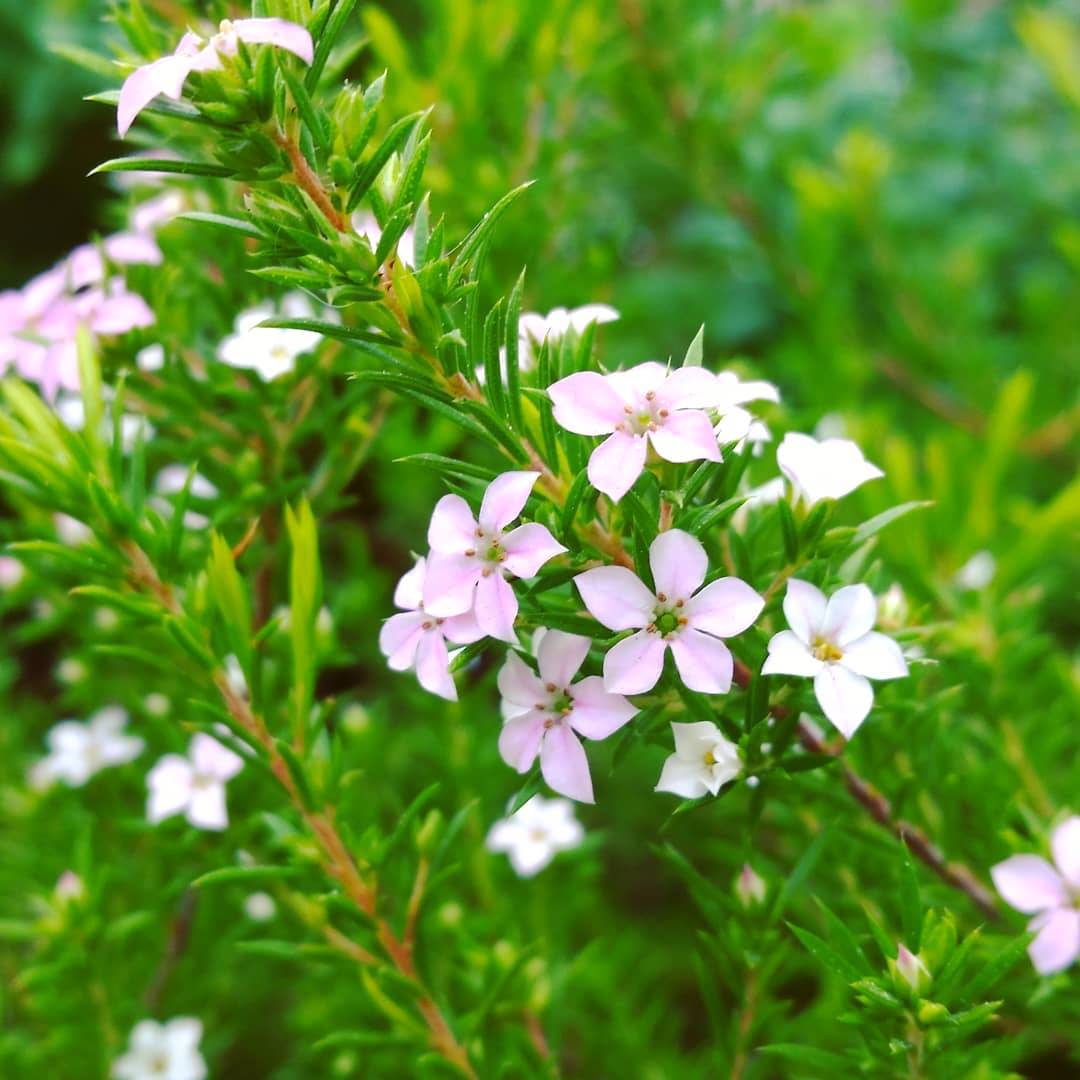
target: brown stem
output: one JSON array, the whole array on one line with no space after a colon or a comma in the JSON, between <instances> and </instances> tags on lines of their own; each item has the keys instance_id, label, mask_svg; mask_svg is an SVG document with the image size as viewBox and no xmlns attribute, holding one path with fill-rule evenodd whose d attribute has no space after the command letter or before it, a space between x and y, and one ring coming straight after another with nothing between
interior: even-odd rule
<instances>
[{"instance_id":1,"label":"brown stem","mask_svg":"<svg viewBox=\"0 0 1080 1080\"><path fill-rule=\"evenodd\" d=\"M758 1001L760 987L758 971L753 967L747 972L744 1003L740 1014L736 1037L736 1048L730 1072L730 1080L741 1080L749 1060L750 1042Z\"/></svg>"},{"instance_id":2,"label":"brown stem","mask_svg":"<svg viewBox=\"0 0 1080 1080\"><path fill-rule=\"evenodd\" d=\"M294 139L280 132L275 132L273 136L275 143L285 151L289 158L293 177L300 188L305 191L330 223L339 232L349 232L348 220L334 206L323 184L308 162L298 144Z\"/></svg>"},{"instance_id":3,"label":"brown stem","mask_svg":"<svg viewBox=\"0 0 1080 1080\"><path fill-rule=\"evenodd\" d=\"M842 775L847 791L869 814L874 821L902 841L908 850L946 884L966 894L985 916L993 920L1001 918L995 898L966 866L948 860L936 845L915 825L894 817L890 801L846 764L841 763ZM806 750L840 759L844 746L826 743L809 724L799 720L798 737ZM735 660L733 681L745 691L752 681L751 672L744 664ZM790 710L783 706L771 706L770 713L779 720L790 716Z\"/></svg>"}]
</instances>

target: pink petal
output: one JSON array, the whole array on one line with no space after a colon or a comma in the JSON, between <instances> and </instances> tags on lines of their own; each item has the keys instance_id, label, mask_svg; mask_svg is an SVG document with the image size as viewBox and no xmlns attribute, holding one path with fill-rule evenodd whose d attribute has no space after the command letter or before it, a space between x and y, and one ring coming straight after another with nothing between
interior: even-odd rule
<instances>
[{"instance_id":1,"label":"pink petal","mask_svg":"<svg viewBox=\"0 0 1080 1080\"><path fill-rule=\"evenodd\" d=\"M117 110L117 125L120 136L124 136L139 113L157 96L163 95L175 100L180 98L185 80L192 69L190 59L174 55L162 58L136 69L124 82L120 92Z\"/></svg>"},{"instance_id":2,"label":"pink petal","mask_svg":"<svg viewBox=\"0 0 1080 1080\"><path fill-rule=\"evenodd\" d=\"M532 578L546 562L567 550L564 546L558 543L546 527L538 523L530 523L520 526L503 536L501 544L506 556L503 565L507 571L519 578Z\"/></svg>"},{"instance_id":3,"label":"pink petal","mask_svg":"<svg viewBox=\"0 0 1080 1080\"><path fill-rule=\"evenodd\" d=\"M477 540L477 524L469 507L463 498L455 494L449 494L442 497L434 508L428 531L428 542L433 552L459 554L475 547Z\"/></svg>"},{"instance_id":4,"label":"pink petal","mask_svg":"<svg viewBox=\"0 0 1080 1080\"><path fill-rule=\"evenodd\" d=\"M214 738L200 731L193 737L190 748L190 756L196 772L204 776L210 776L225 781L237 774L243 768L243 759Z\"/></svg>"},{"instance_id":5,"label":"pink petal","mask_svg":"<svg viewBox=\"0 0 1080 1080\"><path fill-rule=\"evenodd\" d=\"M618 311L609 305L597 303L580 306L568 312L569 323L576 332L581 333L590 325L594 323L601 324L617 321L620 317Z\"/></svg>"},{"instance_id":6,"label":"pink petal","mask_svg":"<svg viewBox=\"0 0 1080 1080\"><path fill-rule=\"evenodd\" d=\"M764 606L764 599L746 583L736 577L725 577L712 582L691 599L684 610L690 626L718 637L731 637L741 633L750 627L760 614Z\"/></svg>"},{"instance_id":7,"label":"pink petal","mask_svg":"<svg viewBox=\"0 0 1080 1080\"><path fill-rule=\"evenodd\" d=\"M1061 877L1045 859L1034 855L1015 855L996 865L991 870L991 877L996 888L1006 902L1015 909L1026 914L1030 914L1062 906L1069 902L1068 892Z\"/></svg>"},{"instance_id":8,"label":"pink petal","mask_svg":"<svg viewBox=\"0 0 1080 1080\"><path fill-rule=\"evenodd\" d=\"M870 632L843 647L843 655L841 663L846 667L867 678L883 680L905 677L908 673L907 664L899 647L892 639L878 632Z\"/></svg>"},{"instance_id":9,"label":"pink petal","mask_svg":"<svg viewBox=\"0 0 1080 1080\"><path fill-rule=\"evenodd\" d=\"M673 409L704 409L715 407L721 400L722 385L715 374L702 367L683 367L671 371L664 382L663 395L666 404Z\"/></svg>"},{"instance_id":10,"label":"pink petal","mask_svg":"<svg viewBox=\"0 0 1080 1080\"><path fill-rule=\"evenodd\" d=\"M515 652L509 650L506 660L497 677L497 683L500 694L505 702L527 709L534 709L547 700L550 695L544 691L543 683Z\"/></svg>"},{"instance_id":11,"label":"pink petal","mask_svg":"<svg viewBox=\"0 0 1080 1080\"><path fill-rule=\"evenodd\" d=\"M394 671L401 671L412 668L420 638L425 633L422 624L430 618L421 611L410 611L397 614L386 620L380 631L378 642L380 650L388 659L388 666Z\"/></svg>"},{"instance_id":12,"label":"pink petal","mask_svg":"<svg viewBox=\"0 0 1080 1080\"><path fill-rule=\"evenodd\" d=\"M1028 951L1034 966L1040 974L1049 975L1068 968L1080 955L1080 910L1061 907L1037 916L1030 924L1029 929L1038 931L1038 936L1032 941Z\"/></svg>"},{"instance_id":13,"label":"pink petal","mask_svg":"<svg viewBox=\"0 0 1080 1080\"><path fill-rule=\"evenodd\" d=\"M827 601L823 593L810 583L792 578L788 583L783 604L783 610L788 623L793 632L805 643L810 644L819 633L824 622Z\"/></svg>"},{"instance_id":14,"label":"pink petal","mask_svg":"<svg viewBox=\"0 0 1080 1080\"><path fill-rule=\"evenodd\" d=\"M89 322L90 328L94 333L107 336L123 334L135 329L152 325L155 320L153 312L142 298L136 294L124 291L102 300L95 308Z\"/></svg>"},{"instance_id":15,"label":"pink petal","mask_svg":"<svg viewBox=\"0 0 1080 1080\"><path fill-rule=\"evenodd\" d=\"M689 599L700 586L706 575L708 567L708 557L702 544L690 534L680 529L672 529L658 535L650 545L649 559L658 598L662 595L670 602Z\"/></svg>"},{"instance_id":16,"label":"pink petal","mask_svg":"<svg viewBox=\"0 0 1080 1080\"><path fill-rule=\"evenodd\" d=\"M587 756L578 738L566 724L559 724L547 731L540 748L541 772L547 784L556 792L581 802L594 803L594 797Z\"/></svg>"},{"instance_id":17,"label":"pink petal","mask_svg":"<svg viewBox=\"0 0 1080 1080\"><path fill-rule=\"evenodd\" d=\"M1076 889L1080 889L1080 816L1072 816L1054 830L1051 839L1051 847L1057 867L1066 880Z\"/></svg>"},{"instance_id":18,"label":"pink petal","mask_svg":"<svg viewBox=\"0 0 1080 1080\"><path fill-rule=\"evenodd\" d=\"M712 423L705 412L693 410L674 411L655 431L650 431L649 438L657 453L666 460L673 462L686 462L705 459L720 462L721 455Z\"/></svg>"},{"instance_id":19,"label":"pink petal","mask_svg":"<svg viewBox=\"0 0 1080 1080\"><path fill-rule=\"evenodd\" d=\"M726 693L730 690L733 672L733 661L730 651L722 641L692 628L686 628L670 642L672 654L683 683L692 690L704 693Z\"/></svg>"},{"instance_id":20,"label":"pink petal","mask_svg":"<svg viewBox=\"0 0 1080 1080\"><path fill-rule=\"evenodd\" d=\"M228 821L226 805L225 789L223 783L212 783L195 789L187 808L186 817L193 826L207 830L220 831L227 827Z\"/></svg>"},{"instance_id":21,"label":"pink petal","mask_svg":"<svg viewBox=\"0 0 1080 1080\"><path fill-rule=\"evenodd\" d=\"M871 631L876 620L877 607L873 592L864 584L843 587L835 592L828 600L820 633L825 639L842 647L857 640Z\"/></svg>"},{"instance_id":22,"label":"pink petal","mask_svg":"<svg viewBox=\"0 0 1080 1080\"><path fill-rule=\"evenodd\" d=\"M591 453L587 468L587 475L592 486L616 502L626 494L644 469L647 455L647 441L644 436L632 435L622 431L616 431Z\"/></svg>"},{"instance_id":23,"label":"pink petal","mask_svg":"<svg viewBox=\"0 0 1080 1080\"><path fill-rule=\"evenodd\" d=\"M869 682L863 677L838 664L825 664L815 677L814 688L817 699L827 718L846 738L851 738L868 714L873 702L873 691Z\"/></svg>"},{"instance_id":24,"label":"pink petal","mask_svg":"<svg viewBox=\"0 0 1080 1080\"><path fill-rule=\"evenodd\" d=\"M576 576L574 582L589 612L602 624L610 629L618 631L646 626L651 622L656 604L655 597L633 572L623 567L606 566L592 569Z\"/></svg>"},{"instance_id":25,"label":"pink petal","mask_svg":"<svg viewBox=\"0 0 1080 1080\"><path fill-rule=\"evenodd\" d=\"M393 600L395 606L407 610L416 610L421 606L423 594L423 587L426 570L426 560L421 557L408 572L401 577L395 589Z\"/></svg>"},{"instance_id":26,"label":"pink petal","mask_svg":"<svg viewBox=\"0 0 1080 1080\"><path fill-rule=\"evenodd\" d=\"M165 258L153 236L135 232L115 234L106 238L102 246L108 258L119 264L135 264L160 265Z\"/></svg>"},{"instance_id":27,"label":"pink petal","mask_svg":"<svg viewBox=\"0 0 1080 1080\"><path fill-rule=\"evenodd\" d=\"M631 720L639 710L621 695L609 693L604 687L603 679L598 676L590 676L581 680L569 690L574 706L567 720L576 732L590 739L597 740L606 738Z\"/></svg>"},{"instance_id":28,"label":"pink petal","mask_svg":"<svg viewBox=\"0 0 1080 1080\"><path fill-rule=\"evenodd\" d=\"M629 695L644 693L653 688L659 680L662 673L667 643L657 634L642 630L612 647L605 656L603 682L608 692Z\"/></svg>"},{"instance_id":29,"label":"pink petal","mask_svg":"<svg viewBox=\"0 0 1080 1080\"><path fill-rule=\"evenodd\" d=\"M541 679L545 683L550 683L561 689L568 687L587 656L590 646L590 640L586 637L551 629L544 635L537 652L538 663Z\"/></svg>"},{"instance_id":30,"label":"pink petal","mask_svg":"<svg viewBox=\"0 0 1080 1080\"><path fill-rule=\"evenodd\" d=\"M545 734L545 715L536 710L510 720L503 726L498 739L498 750L505 763L520 773L528 772L540 751L541 744Z\"/></svg>"},{"instance_id":31,"label":"pink petal","mask_svg":"<svg viewBox=\"0 0 1080 1080\"><path fill-rule=\"evenodd\" d=\"M665 365L655 362L645 362L630 369L613 372L607 378L625 404L637 407L649 392L660 394L666 383L669 371Z\"/></svg>"},{"instance_id":32,"label":"pink petal","mask_svg":"<svg viewBox=\"0 0 1080 1080\"><path fill-rule=\"evenodd\" d=\"M462 555L433 553L428 557L424 586L424 607L429 614L439 617L463 614L473 607L476 583L480 580L482 565L474 558Z\"/></svg>"},{"instance_id":33,"label":"pink petal","mask_svg":"<svg viewBox=\"0 0 1080 1080\"><path fill-rule=\"evenodd\" d=\"M512 643L517 641L513 628L518 612L519 605L512 588L499 572L493 572L485 576L481 576L477 585L474 610L478 624L487 635Z\"/></svg>"},{"instance_id":34,"label":"pink petal","mask_svg":"<svg viewBox=\"0 0 1080 1080\"><path fill-rule=\"evenodd\" d=\"M234 21L233 26L238 38L248 44L269 44L292 52L310 66L313 58L313 43L309 32L303 27L293 22L278 18L251 18Z\"/></svg>"},{"instance_id":35,"label":"pink petal","mask_svg":"<svg viewBox=\"0 0 1080 1080\"><path fill-rule=\"evenodd\" d=\"M519 516L540 474L534 471L511 471L502 474L494 479L485 491L479 515L479 526L487 533L501 533L508 524Z\"/></svg>"},{"instance_id":36,"label":"pink petal","mask_svg":"<svg viewBox=\"0 0 1080 1080\"><path fill-rule=\"evenodd\" d=\"M808 645L791 630L785 630L775 635L770 641L768 647L768 654L761 670L762 675L778 674L814 677L824 666L824 662L814 657Z\"/></svg>"},{"instance_id":37,"label":"pink petal","mask_svg":"<svg viewBox=\"0 0 1080 1080\"><path fill-rule=\"evenodd\" d=\"M548 387L548 393L552 401L554 420L567 430L582 435L603 435L614 431L616 425L625 419L624 402L606 377L594 372L580 372L561 379Z\"/></svg>"},{"instance_id":38,"label":"pink petal","mask_svg":"<svg viewBox=\"0 0 1080 1080\"><path fill-rule=\"evenodd\" d=\"M416 673L418 682L427 691L450 701L458 701L457 690L449 671L450 661L445 641L441 633L434 630L424 634L420 639L416 652Z\"/></svg>"},{"instance_id":39,"label":"pink petal","mask_svg":"<svg viewBox=\"0 0 1080 1080\"><path fill-rule=\"evenodd\" d=\"M460 645L469 644L477 641L485 636L484 631L479 625L473 612L469 611L462 614L443 619L440 628L443 635L450 642Z\"/></svg>"}]
</instances>

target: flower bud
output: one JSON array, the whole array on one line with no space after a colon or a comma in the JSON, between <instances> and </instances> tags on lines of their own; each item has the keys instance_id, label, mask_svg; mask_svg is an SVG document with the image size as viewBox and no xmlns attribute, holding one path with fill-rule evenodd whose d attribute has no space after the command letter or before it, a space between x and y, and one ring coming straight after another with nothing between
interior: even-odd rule
<instances>
[{"instance_id":1,"label":"flower bud","mask_svg":"<svg viewBox=\"0 0 1080 1080\"><path fill-rule=\"evenodd\" d=\"M890 967L897 985L901 989L907 988L912 992L918 994L925 990L930 984L932 980L929 970L919 956L913 953L904 945L900 944L895 962L890 962Z\"/></svg>"},{"instance_id":2,"label":"flower bud","mask_svg":"<svg viewBox=\"0 0 1080 1080\"><path fill-rule=\"evenodd\" d=\"M920 1024L927 1026L942 1023L949 1018L949 1010L943 1005L937 1002L925 1001L919 1006L917 1017Z\"/></svg>"},{"instance_id":3,"label":"flower bud","mask_svg":"<svg viewBox=\"0 0 1080 1080\"><path fill-rule=\"evenodd\" d=\"M767 887L765 881L746 863L740 871L735 881L735 893L742 906L747 909L761 905L765 901Z\"/></svg>"},{"instance_id":4,"label":"flower bud","mask_svg":"<svg viewBox=\"0 0 1080 1080\"><path fill-rule=\"evenodd\" d=\"M55 898L61 902L78 901L84 899L86 892L85 885L81 877L70 869L63 872L57 882L54 891Z\"/></svg>"},{"instance_id":5,"label":"flower bud","mask_svg":"<svg viewBox=\"0 0 1080 1080\"><path fill-rule=\"evenodd\" d=\"M904 627L907 621L909 610L907 598L901 586L894 582L878 600L878 623L886 629L894 630Z\"/></svg>"}]
</instances>

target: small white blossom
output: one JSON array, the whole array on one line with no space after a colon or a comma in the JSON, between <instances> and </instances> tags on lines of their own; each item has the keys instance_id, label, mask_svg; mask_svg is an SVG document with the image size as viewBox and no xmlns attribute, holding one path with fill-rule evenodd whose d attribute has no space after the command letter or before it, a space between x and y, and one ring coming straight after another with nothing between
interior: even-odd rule
<instances>
[{"instance_id":1,"label":"small white blossom","mask_svg":"<svg viewBox=\"0 0 1080 1080\"><path fill-rule=\"evenodd\" d=\"M992 581L996 572L996 561L992 553L986 550L977 551L957 572L954 581L959 587L971 591L979 591L986 588Z\"/></svg>"},{"instance_id":2,"label":"small white blossom","mask_svg":"<svg viewBox=\"0 0 1080 1080\"><path fill-rule=\"evenodd\" d=\"M206 1063L199 1050L202 1033L202 1023L195 1018L179 1017L162 1024L150 1019L139 1022L132 1030L127 1052L113 1063L111 1073L114 1080L205 1080L208 1074Z\"/></svg>"},{"instance_id":3,"label":"small white blossom","mask_svg":"<svg viewBox=\"0 0 1080 1080\"><path fill-rule=\"evenodd\" d=\"M213 830L223 830L228 823L225 793L225 783L239 772L243 764L243 759L210 736L200 732L193 737L187 758L172 753L163 757L154 765L147 778L149 793L147 808L148 821L155 824L170 816L183 812L190 824L198 828Z\"/></svg>"},{"instance_id":4,"label":"small white blossom","mask_svg":"<svg viewBox=\"0 0 1080 1080\"><path fill-rule=\"evenodd\" d=\"M170 700L165 694L158 692L150 692L144 700L144 707L149 715L161 718L167 715L170 710Z\"/></svg>"},{"instance_id":5,"label":"small white blossom","mask_svg":"<svg viewBox=\"0 0 1080 1080\"><path fill-rule=\"evenodd\" d=\"M231 367L255 371L263 380L271 381L292 371L299 356L315 349L322 340L322 334L307 330L281 329L259 326L263 321L280 317L314 319L315 312L308 298L302 293L292 292L282 298L278 307L268 302L242 312L234 321L234 332L221 342L218 349L218 359Z\"/></svg>"},{"instance_id":6,"label":"small white blossom","mask_svg":"<svg viewBox=\"0 0 1080 1080\"><path fill-rule=\"evenodd\" d=\"M50 753L30 770L30 784L39 790L58 780L72 787L82 786L93 776L105 768L130 762L144 750L142 738L123 734L128 718L127 713L118 706L108 706L98 711L84 723L67 719L53 727L45 737Z\"/></svg>"},{"instance_id":7,"label":"small white blossom","mask_svg":"<svg viewBox=\"0 0 1080 1080\"><path fill-rule=\"evenodd\" d=\"M146 346L136 353L135 362L139 370L146 372L156 372L165 366L165 351L163 345L155 343Z\"/></svg>"},{"instance_id":8,"label":"small white blossom","mask_svg":"<svg viewBox=\"0 0 1080 1080\"><path fill-rule=\"evenodd\" d=\"M53 516L58 539L63 543L69 546L78 546L90 540L93 535L92 530L82 522L66 514L58 513Z\"/></svg>"},{"instance_id":9,"label":"small white blossom","mask_svg":"<svg viewBox=\"0 0 1080 1080\"><path fill-rule=\"evenodd\" d=\"M506 853L515 872L521 877L531 877L546 867L558 852L578 847L584 837L584 829L575 817L573 803L565 798L545 799L537 795L524 804L517 812L495 823L487 834L486 845L489 851Z\"/></svg>"},{"instance_id":10,"label":"small white blossom","mask_svg":"<svg viewBox=\"0 0 1080 1080\"><path fill-rule=\"evenodd\" d=\"M807 434L787 433L777 451L777 462L781 471L791 484L796 497L801 497L809 507L826 498L838 499L850 493L867 481L883 477L884 473L878 467L867 461L859 447L851 440L832 438L820 442Z\"/></svg>"},{"instance_id":11,"label":"small white blossom","mask_svg":"<svg viewBox=\"0 0 1080 1080\"><path fill-rule=\"evenodd\" d=\"M244 911L248 918L256 922L264 922L273 918L276 913L276 905L272 897L264 892L255 892L246 897L244 904Z\"/></svg>"},{"instance_id":12,"label":"small white blossom","mask_svg":"<svg viewBox=\"0 0 1080 1080\"><path fill-rule=\"evenodd\" d=\"M707 721L690 723L671 723L676 751L665 762L655 790L674 794L684 798L699 798L707 794L716 795L722 786L737 777L742 767L737 747L723 736L715 724Z\"/></svg>"},{"instance_id":13,"label":"small white blossom","mask_svg":"<svg viewBox=\"0 0 1080 1080\"><path fill-rule=\"evenodd\" d=\"M25 569L20 560L12 556L2 555L0 559L0 588L10 590L19 585L25 576Z\"/></svg>"},{"instance_id":14,"label":"small white blossom","mask_svg":"<svg viewBox=\"0 0 1080 1080\"><path fill-rule=\"evenodd\" d=\"M587 304L576 308L555 307L545 315L535 312L524 312L519 319L519 365L522 371L530 371L535 364L540 348L546 340L553 345L570 332L580 335L592 324L600 325L616 321L620 318L619 311L606 304Z\"/></svg>"}]
</instances>

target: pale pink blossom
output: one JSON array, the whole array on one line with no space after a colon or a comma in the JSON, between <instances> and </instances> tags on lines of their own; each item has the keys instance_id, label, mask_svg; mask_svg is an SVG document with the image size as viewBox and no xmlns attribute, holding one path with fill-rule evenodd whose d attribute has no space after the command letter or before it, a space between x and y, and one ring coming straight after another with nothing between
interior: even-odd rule
<instances>
[{"instance_id":1,"label":"pale pink blossom","mask_svg":"<svg viewBox=\"0 0 1080 1080\"><path fill-rule=\"evenodd\" d=\"M797 433L787 433L777 450L777 462L781 471L791 484L796 498L802 498L809 507L826 498L839 499L868 481L885 476L882 470L866 460L860 448L852 441L840 438L830 438L820 441L808 435Z\"/></svg>"},{"instance_id":2,"label":"pale pink blossom","mask_svg":"<svg viewBox=\"0 0 1080 1080\"><path fill-rule=\"evenodd\" d=\"M584 838L584 829L575 817L573 803L565 799L546 799L536 794L512 815L495 823L487 835L486 846L489 851L506 853L513 868L519 877L532 877L546 867L557 853L579 846Z\"/></svg>"},{"instance_id":3,"label":"pale pink blossom","mask_svg":"<svg viewBox=\"0 0 1080 1080\"><path fill-rule=\"evenodd\" d=\"M1050 838L1054 865L1041 857L1027 854L1015 855L991 868L991 875L997 890L1010 906L1024 914L1035 915L1027 928L1037 934L1028 949L1034 967L1040 974L1047 975L1066 969L1080 957L1080 816L1072 816L1056 828Z\"/></svg>"},{"instance_id":4,"label":"pale pink blossom","mask_svg":"<svg viewBox=\"0 0 1080 1080\"><path fill-rule=\"evenodd\" d=\"M426 613L423 602L423 592L428 562L421 557L400 580L394 594L394 604L404 611L387 619L379 634L379 647L388 660L389 667L396 671L415 669L419 684L430 692L452 701L457 701L457 690L449 670L450 658L447 642L462 645L478 641L484 634L471 611L445 618L439 618Z\"/></svg>"},{"instance_id":5,"label":"pale pink blossom","mask_svg":"<svg viewBox=\"0 0 1080 1080\"><path fill-rule=\"evenodd\" d=\"M225 783L238 773L243 765L243 759L209 735L199 732L192 739L187 757L174 754L165 755L153 767L147 777L149 792L147 807L148 820L155 824L173 815L183 812L192 826L209 830L223 830L228 823L225 792Z\"/></svg>"},{"instance_id":6,"label":"pale pink blossom","mask_svg":"<svg viewBox=\"0 0 1080 1080\"><path fill-rule=\"evenodd\" d=\"M732 637L746 630L760 614L765 602L749 585L735 577L722 577L701 588L708 570L708 557L702 544L687 532L675 529L659 534L650 547L649 559L656 590L655 594L629 569L607 565L579 574L574 580L589 612L606 627L618 631L636 628L637 632L614 646L604 657L604 683L609 692L638 695L652 689L662 674L665 654L670 647L680 678L689 689L706 693L725 693L731 688L733 657L721 638Z\"/></svg>"},{"instance_id":7,"label":"pale pink blossom","mask_svg":"<svg viewBox=\"0 0 1080 1080\"><path fill-rule=\"evenodd\" d=\"M568 431L589 436L608 435L607 439L591 453L587 471L591 485L615 501L622 498L644 470L650 444L659 456L667 461L722 460L711 420L705 409L716 402L716 375L699 367L684 367L671 371L659 363L647 362L628 370L604 375L594 372L578 372L558 381L548 388L556 421Z\"/></svg>"},{"instance_id":8,"label":"pale pink blossom","mask_svg":"<svg viewBox=\"0 0 1080 1080\"><path fill-rule=\"evenodd\" d=\"M874 700L870 680L898 679L909 674L906 662L896 642L873 629L877 616L877 603L871 590L864 584L842 587L828 599L813 585L795 578L789 581L782 607L790 629L779 632L770 640L762 674L778 674L813 677L816 697L827 719L849 739L867 716Z\"/></svg>"},{"instance_id":9,"label":"pale pink blossom","mask_svg":"<svg viewBox=\"0 0 1080 1080\"><path fill-rule=\"evenodd\" d=\"M218 31L207 41L191 31L184 35L173 54L137 68L125 81L120 92L117 113L118 134L124 136L138 114L158 96L179 100L188 76L194 72L205 72L222 69L222 57L236 56L240 42L251 45L268 44L292 52L309 65L313 58L313 44L310 34L304 27L280 18L252 18L233 21L222 20Z\"/></svg>"},{"instance_id":10,"label":"pale pink blossom","mask_svg":"<svg viewBox=\"0 0 1080 1080\"><path fill-rule=\"evenodd\" d=\"M539 755L543 777L551 789L574 800L592 803L594 798L587 757L578 735L600 741L627 723L639 710L623 697L606 691L600 676L589 676L574 683L573 679L587 655L590 643L588 638L551 629L542 638L537 651L539 677L511 650L497 678L506 722L499 737L499 751L505 762L521 774L527 772Z\"/></svg>"},{"instance_id":11,"label":"pale pink blossom","mask_svg":"<svg viewBox=\"0 0 1080 1080\"><path fill-rule=\"evenodd\" d=\"M530 471L510 471L495 478L485 491L477 521L465 500L456 494L447 494L435 505L427 538L431 549L422 596L426 613L443 618L472 610L483 633L508 642L516 641L513 628L518 611L518 601L505 575L526 579L535 575L546 562L567 550L539 523L526 523L506 532L508 525L518 518L540 473Z\"/></svg>"},{"instance_id":12,"label":"pale pink blossom","mask_svg":"<svg viewBox=\"0 0 1080 1080\"><path fill-rule=\"evenodd\" d=\"M767 426L744 407L749 402L760 401L779 402L780 396L776 386L766 381L742 381L730 370L715 374L715 407L718 421L713 429L719 444L736 444L736 450L740 452L746 443L750 444L755 455L760 454L763 443L771 440L771 434Z\"/></svg>"},{"instance_id":13,"label":"pale pink blossom","mask_svg":"<svg viewBox=\"0 0 1080 1080\"><path fill-rule=\"evenodd\" d=\"M700 798L707 794L716 795L722 786L735 779L741 771L742 764L737 747L724 736L713 722L706 721L688 723L671 723L675 750L666 760L655 790L675 794L685 798Z\"/></svg>"},{"instance_id":14,"label":"pale pink blossom","mask_svg":"<svg viewBox=\"0 0 1080 1080\"><path fill-rule=\"evenodd\" d=\"M29 778L30 786L41 790L59 780L69 787L81 787L103 769L128 763L141 754L145 745L142 739L125 733L129 715L120 706L105 706L84 722L65 720L51 728L46 737L49 755L32 766Z\"/></svg>"}]
</instances>

